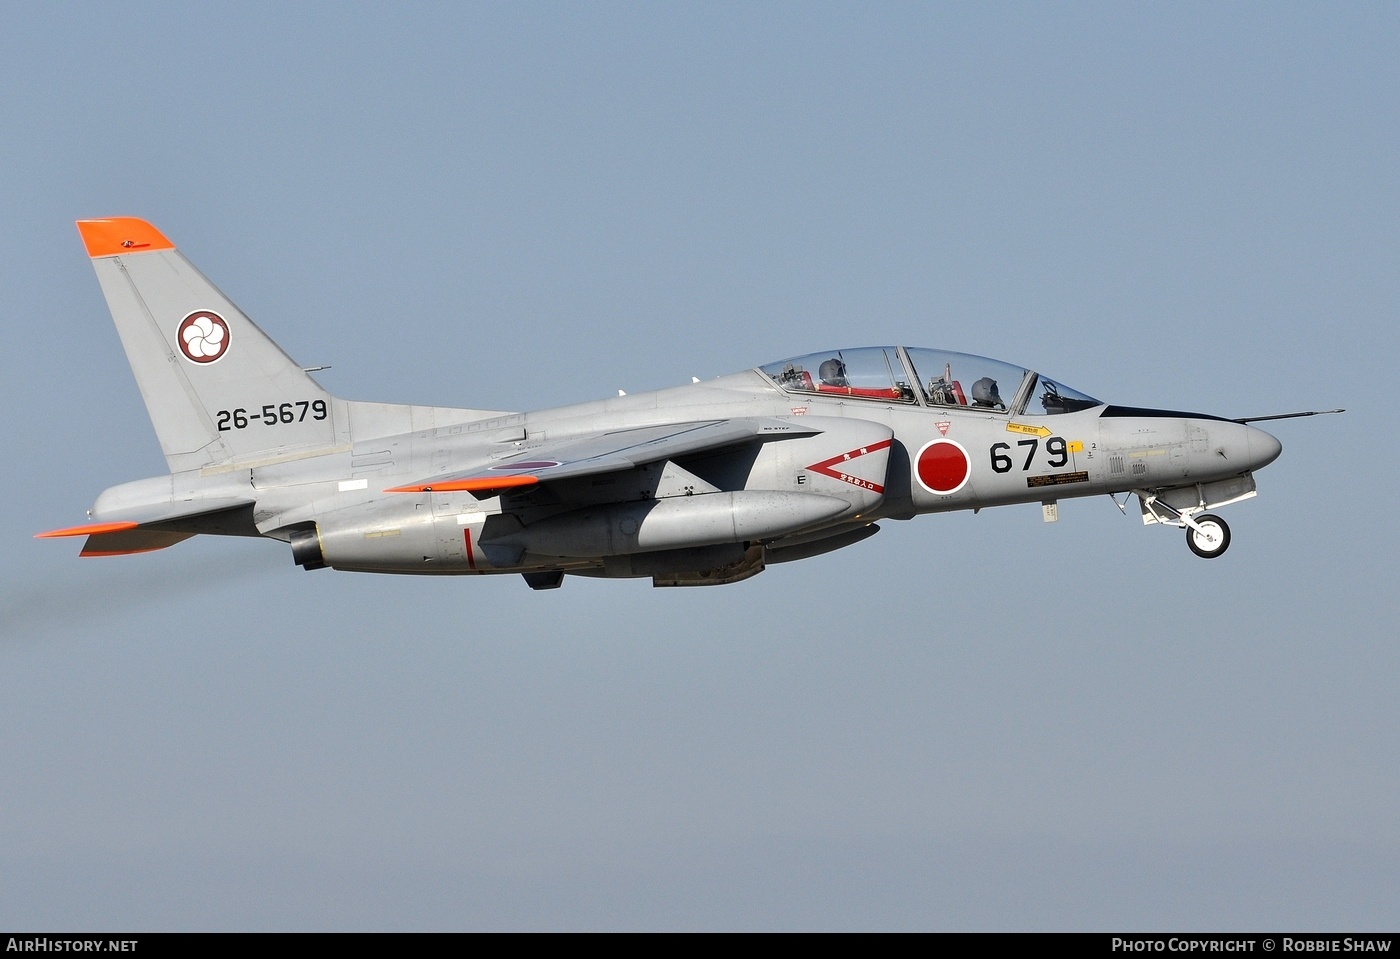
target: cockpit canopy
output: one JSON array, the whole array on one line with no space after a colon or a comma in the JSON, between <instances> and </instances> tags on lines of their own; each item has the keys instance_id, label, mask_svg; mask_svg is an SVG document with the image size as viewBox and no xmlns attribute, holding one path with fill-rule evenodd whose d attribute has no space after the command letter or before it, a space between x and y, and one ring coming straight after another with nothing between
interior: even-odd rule
<instances>
[{"instance_id":1,"label":"cockpit canopy","mask_svg":"<svg viewBox=\"0 0 1400 959\"><path fill-rule=\"evenodd\" d=\"M815 353L764 365L758 369L784 391L900 404L970 409L1015 415L1050 415L1073 412L1101 405L1098 400L1021 367L988 358L949 351L896 347L868 347Z\"/></svg>"}]
</instances>

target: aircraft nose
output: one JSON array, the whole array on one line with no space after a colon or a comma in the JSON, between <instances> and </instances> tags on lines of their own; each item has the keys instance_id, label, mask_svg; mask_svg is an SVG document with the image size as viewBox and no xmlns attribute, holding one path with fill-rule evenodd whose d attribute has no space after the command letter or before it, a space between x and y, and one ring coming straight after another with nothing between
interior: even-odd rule
<instances>
[{"instance_id":1,"label":"aircraft nose","mask_svg":"<svg viewBox=\"0 0 1400 959\"><path fill-rule=\"evenodd\" d=\"M1248 426L1248 450L1253 469L1259 469L1273 462L1282 453L1282 445L1280 441L1270 434L1260 429Z\"/></svg>"}]
</instances>

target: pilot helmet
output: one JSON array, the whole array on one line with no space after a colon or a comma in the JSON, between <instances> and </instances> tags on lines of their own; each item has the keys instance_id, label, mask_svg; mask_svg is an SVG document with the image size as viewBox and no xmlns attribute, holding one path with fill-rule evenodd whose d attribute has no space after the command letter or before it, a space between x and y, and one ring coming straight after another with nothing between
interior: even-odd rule
<instances>
[{"instance_id":1,"label":"pilot helmet","mask_svg":"<svg viewBox=\"0 0 1400 959\"><path fill-rule=\"evenodd\" d=\"M975 405L994 407L1005 406L999 393L997 382L992 377L983 377L975 382L972 387L972 398Z\"/></svg>"},{"instance_id":2,"label":"pilot helmet","mask_svg":"<svg viewBox=\"0 0 1400 959\"><path fill-rule=\"evenodd\" d=\"M822 362L819 368L819 374L822 382L829 385L842 386L848 385L846 378L846 366L841 359L833 357Z\"/></svg>"}]
</instances>

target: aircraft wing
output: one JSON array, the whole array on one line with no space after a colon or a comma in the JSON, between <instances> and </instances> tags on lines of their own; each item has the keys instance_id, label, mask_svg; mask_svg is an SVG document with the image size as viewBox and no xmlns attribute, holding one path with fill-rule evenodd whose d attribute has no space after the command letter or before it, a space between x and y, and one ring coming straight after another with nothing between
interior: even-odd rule
<instances>
[{"instance_id":1,"label":"aircraft wing","mask_svg":"<svg viewBox=\"0 0 1400 959\"><path fill-rule=\"evenodd\" d=\"M392 488L386 492L468 491L480 497L541 483L626 470L667 459L754 442L819 434L822 430L774 418L741 418L698 421L606 431L564 438L556 443L547 443L470 470L446 474Z\"/></svg>"},{"instance_id":2,"label":"aircraft wing","mask_svg":"<svg viewBox=\"0 0 1400 959\"><path fill-rule=\"evenodd\" d=\"M104 521L38 533L34 538L50 538L88 536L80 556L106 556L145 552L167 548L206 530L210 532L230 532L230 513L252 506L253 500L230 498L226 499L174 503L116 511L104 517Z\"/></svg>"}]
</instances>

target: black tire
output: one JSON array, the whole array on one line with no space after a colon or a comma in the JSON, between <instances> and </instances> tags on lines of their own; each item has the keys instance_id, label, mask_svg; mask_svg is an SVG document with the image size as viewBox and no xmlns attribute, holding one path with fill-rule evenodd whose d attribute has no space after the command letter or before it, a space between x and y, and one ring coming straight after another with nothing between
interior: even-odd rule
<instances>
[{"instance_id":1,"label":"black tire","mask_svg":"<svg viewBox=\"0 0 1400 959\"><path fill-rule=\"evenodd\" d=\"M1213 514L1202 514L1194 518L1196 523L1218 537L1218 542L1200 536L1196 530L1188 526L1186 532L1188 545L1192 552L1199 557L1207 559L1216 558L1224 554L1230 545L1231 537L1229 528L1224 520Z\"/></svg>"}]
</instances>

